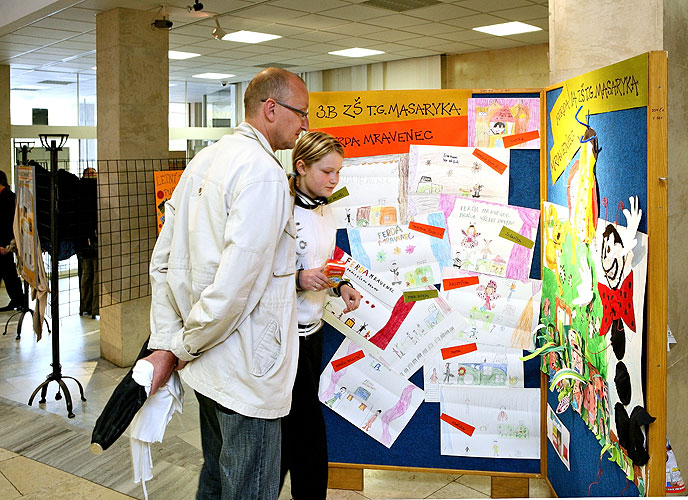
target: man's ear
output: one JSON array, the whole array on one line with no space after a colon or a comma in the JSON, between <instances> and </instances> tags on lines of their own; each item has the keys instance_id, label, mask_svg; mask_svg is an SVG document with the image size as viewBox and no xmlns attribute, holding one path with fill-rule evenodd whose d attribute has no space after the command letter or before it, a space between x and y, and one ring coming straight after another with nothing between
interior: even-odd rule
<instances>
[{"instance_id":1,"label":"man's ear","mask_svg":"<svg viewBox=\"0 0 688 500\"><path fill-rule=\"evenodd\" d=\"M271 99L270 99L261 104L263 104L262 111L266 119L270 122L274 122L276 119L275 113L276 103Z\"/></svg>"}]
</instances>

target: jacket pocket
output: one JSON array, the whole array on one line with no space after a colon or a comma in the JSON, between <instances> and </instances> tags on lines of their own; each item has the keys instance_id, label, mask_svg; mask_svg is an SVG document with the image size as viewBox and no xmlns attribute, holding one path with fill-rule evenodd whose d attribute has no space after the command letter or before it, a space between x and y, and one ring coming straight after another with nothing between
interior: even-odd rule
<instances>
[{"instance_id":1,"label":"jacket pocket","mask_svg":"<svg viewBox=\"0 0 688 500\"><path fill-rule=\"evenodd\" d=\"M272 369L280 355L281 349L281 341L279 324L276 320L271 319L263 331L261 338L254 349L251 370L251 374L255 376L262 377Z\"/></svg>"},{"instance_id":2,"label":"jacket pocket","mask_svg":"<svg viewBox=\"0 0 688 500\"><path fill-rule=\"evenodd\" d=\"M275 261L273 265L273 276L278 277L293 275L296 269L296 259L295 254L297 230L293 218L290 218L287 223L280 239L275 257Z\"/></svg>"}]
</instances>

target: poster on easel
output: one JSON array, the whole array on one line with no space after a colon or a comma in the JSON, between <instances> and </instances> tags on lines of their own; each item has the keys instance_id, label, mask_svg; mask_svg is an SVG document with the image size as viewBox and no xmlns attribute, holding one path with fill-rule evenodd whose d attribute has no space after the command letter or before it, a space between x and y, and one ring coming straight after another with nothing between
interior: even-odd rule
<instances>
[{"instance_id":1,"label":"poster on easel","mask_svg":"<svg viewBox=\"0 0 688 500\"><path fill-rule=\"evenodd\" d=\"M40 253L38 234L36 224L35 170L34 166L17 166L16 178L17 202L15 217L19 221L15 226L20 233L15 235L19 254L18 256L22 264L21 269L21 276L32 288L37 289L37 257Z\"/></svg>"},{"instance_id":2,"label":"poster on easel","mask_svg":"<svg viewBox=\"0 0 688 500\"><path fill-rule=\"evenodd\" d=\"M184 170L171 170L169 171L155 171L154 174L155 198L156 210L156 226L159 235L165 220L165 203L170 199L175 188Z\"/></svg>"}]
</instances>

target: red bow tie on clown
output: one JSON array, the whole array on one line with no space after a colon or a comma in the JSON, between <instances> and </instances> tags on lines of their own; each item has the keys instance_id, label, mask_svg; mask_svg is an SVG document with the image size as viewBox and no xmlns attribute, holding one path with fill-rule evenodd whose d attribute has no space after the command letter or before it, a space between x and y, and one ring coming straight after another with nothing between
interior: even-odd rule
<instances>
[{"instance_id":1,"label":"red bow tie on clown","mask_svg":"<svg viewBox=\"0 0 688 500\"><path fill-rule=\"evenodd\" d=\"M604 336L609 330L613 321L619 318L635 333L635 321L633 303L633 275L632 270L618 289L612 289L601 283L598 283L598 289L603 306L603 316L599 335Z\"/></svg>"}]
</instances>

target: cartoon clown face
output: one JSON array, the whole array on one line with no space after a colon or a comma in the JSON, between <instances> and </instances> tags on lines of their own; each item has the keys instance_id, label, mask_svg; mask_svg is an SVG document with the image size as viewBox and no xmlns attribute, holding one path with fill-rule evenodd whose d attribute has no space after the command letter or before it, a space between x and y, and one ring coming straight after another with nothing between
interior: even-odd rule
<instances>
[{"instance_id":1,"label":"cartoon clown face","mask_svg":"<svg viewBox=\"0 0 688 500\"><path fill-rule=\"evenodd\" d=\"M612 224L608 224L603 234L601 257L601 262L605 277L611 289L616 289L621 285L627 255L624 251L624 247L621 237L616 229Z\"/></svg>"}]
</instances>

